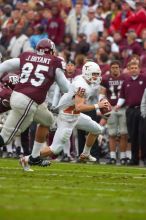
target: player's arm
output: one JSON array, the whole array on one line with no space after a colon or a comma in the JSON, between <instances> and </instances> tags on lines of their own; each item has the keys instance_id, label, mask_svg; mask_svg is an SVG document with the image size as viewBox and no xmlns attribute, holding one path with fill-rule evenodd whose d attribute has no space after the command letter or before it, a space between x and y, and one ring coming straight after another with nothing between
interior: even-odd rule
<instances>
[{"instance_id":1,"label":"player's arm","mask_svg":"<svg viewBox=\"0 0 146 220\"><path fill-rule=\"evenodd\" d=\"M117 103L115 107L113 108L116 110L120 109L123 105L125 103L125 99L123 98L119 98Z\"/></svg>"},{"instance_id":2,"label":"player's arm","mask_svg":"<svg viewBox=\"0 0 146 220\"><path fill-rule=\"evenodd\" d=\"M99 109L100 108L107 107L108 105L107 100L103 100L97 103L98 104L89 105L85 103L85 98L84 89L80 88L79 88L75 96L75 107L76 111L85 112Z\"/></svg>"},{"instance_id":3,"label":"player's arm","mask_svg":"<svg viewBox=\"0 0 146 220\"><path fill-rule=\"evenodd\" d=\"M55 79L57 83L60 88L61 92L65 93L68 92L69 87L70 83L65 76L63 70L61 68L57 68L55 74Z\"/></svg>"},{"instance_id":4,"label":"player's arm","mask_svg":"<svg viewBox=\"0 0 146 220\"><path fill-rule=\"evenodd\" d=\"M20 59L18 58L15 58L7 60L0 64L0 79L2 77L5 72L15 71L19 69L20 67Z\"/></svg>"},{"instance_id":5,"label":"player's arm","mask_svg":"<svg viewBox=\"0 0 146 220\"><path fill-rule=\"evenodd\" d=\"M58 85L59 84L56 84L54 89L54 93L52 101L52 106L50 107L54 108L58 105L60 96L60 89Z\"/></svg>"},{"instance_id":6,"label":"player's arm","mask_svg":"<svg viewBox=\"0 0 146 220\"><path fill-rule=\"evenodd\" d=\"M103 99L104 98L106 98L106 88L102 86L101 85L99 92L99 101Z\"/></svg>"},{"instance_id":7,"label":"player's arm","mask_svg":"<svg viewBox=\"0 0 146 220\"><path fill-rule=\"evenodd\" d=\"M120 91L120 95L117 102L116 106L114 106L115 111L117 111L124 105L126 100L125 99L125 93L123 85L124 84L123 82L122 87Z\"/></svg>"}]
</instances>

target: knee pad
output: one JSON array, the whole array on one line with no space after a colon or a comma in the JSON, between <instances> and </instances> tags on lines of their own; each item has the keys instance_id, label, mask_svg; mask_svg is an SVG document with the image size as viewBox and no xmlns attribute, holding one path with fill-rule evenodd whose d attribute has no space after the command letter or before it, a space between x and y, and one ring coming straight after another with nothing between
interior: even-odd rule
<instances>
[{"instance_id":1,"label":"knee pad","mask_svg":"<svg viewBox=\"0 0 146 220\"><path fill-rule=\"evenodd\" d=\"M103 134L105 129L104 127L98 124L98 129L96 126L96 130L95 128L96 132L94 130L93 132L91 131L92 134L97 135Z\"/></svg>"},{"instance_id":2,"label":"knee pad","mask_svg":"<svg viewBox=\"0 0 146 220\"><path fill-rule=\"evenodd\" d=\"M61 139L62 144L65 144L69 139L72 133L72 129L68 128L66 128L66 130L65 128L62 136Z\"/></svg>"}]
</instances>

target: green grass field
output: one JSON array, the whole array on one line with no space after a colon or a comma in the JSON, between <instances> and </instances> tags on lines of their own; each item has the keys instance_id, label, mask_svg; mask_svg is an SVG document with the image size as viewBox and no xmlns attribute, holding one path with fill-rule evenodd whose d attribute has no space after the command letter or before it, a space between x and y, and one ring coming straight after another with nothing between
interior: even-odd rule
<instances>
[{"instance_id":1,"label":"green grass field","mask_svg":"<svg viewBox=\"0 0 146 220\"><path fill-rule=\"evenodd\" d=\"M16 220L27 219L36 220L40 219L45 220L92 220L97 219L102 220L107 219L116 220L114 219L127 220L146 220L146 168L99 165L64 163L54 163L49 167L44 168L40 167L34 167L35 172L24 172L18 164L18 160L0 159L0 220Z\"/></svg>"}]
</instances>

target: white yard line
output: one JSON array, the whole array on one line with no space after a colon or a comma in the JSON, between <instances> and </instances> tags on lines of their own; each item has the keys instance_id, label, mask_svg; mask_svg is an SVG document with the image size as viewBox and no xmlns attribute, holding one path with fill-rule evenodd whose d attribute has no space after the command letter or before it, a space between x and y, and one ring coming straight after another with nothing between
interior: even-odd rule
<instances>
[{"instance_id":1,"label":"white yard line","mask_svg":"<svg viewBox=\"0 0 146 220\"><path fill-rule=\"evenodd\" d=\"M40 207L42 206L36 208L38 209L36 210L41 211L39 210L43 211L60 212L68 212L66 213L73 211L71 212L78 213L83 213L83 208L72 208L72 210L68 210L70 209L64 207L63 209L62 207L60 208L57 207L53 208L48 206L47 208L45 207ZM125 215L127 213L132 214L130 213L134 214L133 213L141 215L139 214L145 214L146 212L146 210L144 209L126 209L125 211L125 208L121 209L115 208L116 209L106 210L107 215L109 213L123 213L124 211ZM33 210L34 210L34 207L30 206L29 207L27 206L23 207L15 205L6 205L2 206L2 207L8 210L20 210L21 207L21 210L27 210L25 211L30 210L28 211ZM101 213L105 212L105 209L100 208L96 207L98 208L89 208L87 206L85 210L84 208L84 213L97 213L101 212ZM98 207L98 204L97 205Z\"/></svg>"},{"instance_id":2,"label":"white yard line","mask_svg":"<svg viewBox=\"0 0 146 220\"><path fill-rule=\"evenodd\" d=\"M82 170L78 171L79 170L64 169L66 170L59 168L60 169L55 169L51 167L48 167L48 170L47 167L43 168L40 169L39 167L35 166L32 167L36 170L35 171L47 172L45 171L50 172L48 171L53 172L51 171L55 172L54 171L60 172L64 173L63 172L67 173L68 176L68 173L72 172L75 173L94 173L94 176L96 171L97 173L98 174L109 174L109 172L111 172L111 170L107 169L107 171L86 170ZM132 173L131 173L129 168L128 172L114 172L110 174L113 175L132 175ZM0 169L9 170L21 170L23 171L21 167L1 167L0 165ZM137 174L136 173L133 175L146 175L146 169L144 168L135 168L132 170L138 169L136 170L144 171L145 171L145 172ZM54 175L53 173L52 175ZM105 167L104 168L105 170Z\"/></svg>"}]
</instances>

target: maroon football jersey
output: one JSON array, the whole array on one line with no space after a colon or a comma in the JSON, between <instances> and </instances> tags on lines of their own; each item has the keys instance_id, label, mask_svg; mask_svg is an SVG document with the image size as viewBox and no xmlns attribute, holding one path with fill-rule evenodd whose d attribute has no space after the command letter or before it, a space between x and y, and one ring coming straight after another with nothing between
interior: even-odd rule
<instances>
[{"instance_id":1,"label":"maroon football jersey","mask_svg":"<svg viewBox=\"0 0 146 220\"><path fill-rule=\"evenodd\" d=\"M11 109L9 104L10 98L12 91L11 89L6 87L1 83L0 84L0 113L3 113Z\"/></svg>"},{"instance_id":2,"label":"maroon football jersey","mask_svg":"<svg viewBox=\"0 0 146 220\"><path fill-rule=\"evenodd\" d=\"M55 72L57 68L59 68L63 69L62 64L62 60L59 58L55 56L51 55L38 55L37 53L33 52L25 52L20 55L20 78L19 82L15 87L15 91L22 93L27 96L29 97L37 103L39 104L43 103L46 97L47 92L53 83L55 79Z\"/></svg>"},{"instance_id":3,"label":"maroon football jersey","mask_svg":"<svg viewBox=\"0 0 146 220\"><path fill-rule=\"evenodd\" d=\"M124 75L126 74L121 74L121 75L117 77L113 77L110 73L110 75L104 75L102 78L101 86L102 85L105 89L106 87L106 95L108 99L108 100L112 106L115 106L117 103L118 97L119 99L120 91L121 87L124 80L126 76Z\"/></svg>"}]
</instances>

